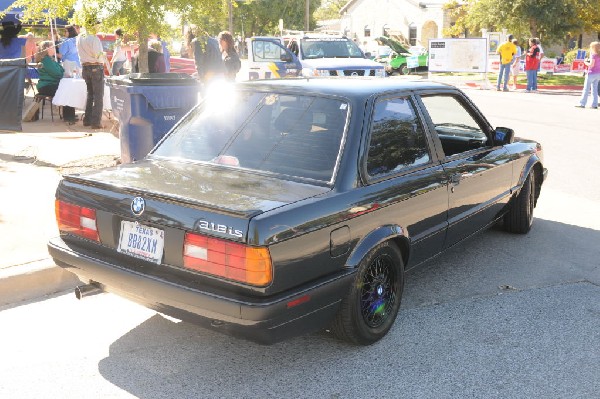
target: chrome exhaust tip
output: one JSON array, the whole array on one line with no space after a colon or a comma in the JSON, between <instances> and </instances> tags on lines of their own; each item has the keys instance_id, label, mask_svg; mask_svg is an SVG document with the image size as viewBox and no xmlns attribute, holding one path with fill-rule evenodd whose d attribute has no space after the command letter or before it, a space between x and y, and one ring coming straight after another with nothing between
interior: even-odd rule
<instances>
[{"instance_id":1,"label":"chrome exhaust tip","mask_svg":"<svg viewBox=\"0 0 600 399\"><path fill-rule=\"evenodd\" d=\"M93 282L88 284L77 286L75 289L75 295L77 299L81 300L82 298L102 293L104 292L101 287L99 283L97 283Z\"/></svg>"}]
</instances>

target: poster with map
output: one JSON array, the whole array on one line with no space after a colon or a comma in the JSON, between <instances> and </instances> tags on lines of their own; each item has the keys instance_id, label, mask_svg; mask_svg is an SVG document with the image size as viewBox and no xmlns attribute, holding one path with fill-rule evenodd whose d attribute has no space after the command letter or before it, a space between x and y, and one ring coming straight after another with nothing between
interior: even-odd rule
<instances>
[{"instance_id":1,"label":"poster with map","mask_svg":"<svg viewBox=\"0 0 600 399\"><path fill-rule=\"evenodd\" d=\"M429 39L429 72L478 72L482 73L487 72L488 50L488 42L487 38L464 38L460 39L448 38L443 38L439 39Z\"/></svg>"}]
</instances>

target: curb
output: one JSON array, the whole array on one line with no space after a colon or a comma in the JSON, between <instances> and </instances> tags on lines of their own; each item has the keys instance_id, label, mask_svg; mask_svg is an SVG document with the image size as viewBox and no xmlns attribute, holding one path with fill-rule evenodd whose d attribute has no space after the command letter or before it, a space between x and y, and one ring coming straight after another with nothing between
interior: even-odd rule
<instances>
[{"instance_id":1,"label":"curb","mask_svg":"<svg viewBox=\"0 0 600 399\"><path fill-rule=\"evenodd\" d=\"M17 306L22 302L33 300L44 296L66 291L72 289L76 286L81 284L78 278L73 274L56 265L51 258L47 258L26 264L22 264L0 269L0 307L9 306Z\"/></svg>"},{"instance_id":2,"label":"curb","mask_svg":"<svg viewBox=\"0 0 600 399\"><path fill-rule=\"evenodd\" d=\"M569 85L538 85L538 89L549 90L562 90L581 91L583 88L583 86ZM466 86L471 87L478 88L484 85L479 83L473 82L465 82ZM516 89L526 89L527 87L526 85L518 84L517 85Z\"/></svg>"}]
</instances>

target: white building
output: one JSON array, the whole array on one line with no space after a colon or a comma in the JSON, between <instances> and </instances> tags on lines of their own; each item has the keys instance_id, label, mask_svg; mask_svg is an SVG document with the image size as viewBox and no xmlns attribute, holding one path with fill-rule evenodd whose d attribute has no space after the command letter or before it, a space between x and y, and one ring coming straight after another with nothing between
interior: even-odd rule
<instances>
[{"instance_id":1,"label":"white building","mask_svg":"<svg viewBox=\"0 0 600 399\"><path fill-rule=\"evenodd\" d=\"M347 36L355 39L362 45L365 41L370 46L373 40L384 35L399 36L412 45L428 47L429 39L441 37L443 29L450 26L450 22L446 12L441 7L448 0L428 0L424 1L412 0L350 0L340 11L340 28Z\"/></svg>"}]
</instances>

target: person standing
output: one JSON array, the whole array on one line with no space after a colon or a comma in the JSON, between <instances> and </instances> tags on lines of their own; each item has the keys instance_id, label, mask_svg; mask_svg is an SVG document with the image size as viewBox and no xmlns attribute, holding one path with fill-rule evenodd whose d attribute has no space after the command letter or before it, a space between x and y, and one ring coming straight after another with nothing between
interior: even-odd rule
<instances>
[{"instance_id":1,"label":"person standing","mask_svg":"<svg viewBox=\"0 0 600 399\"><path fill-rule=\"evenodd\" d=\"M537 91L537 73L540 61L538 56L539 54L539 49L537 46L535 38L529 38L529 45L530 47L526 54L525 65L525 69L527 77L527 87L526 92L533 92Z\"/></svg>"},{"instance_id":2,"label":"person standing","mask_svg":"<svg viewBox=\"0 0 600 399\"><path fill-rule=\"evenodd\" d=\"M206 32L202 35L194 35L195 37L192 41L190 47L192 47L198 78L202 83L207 83L216 78L224 76L224 67L218 41L215 38L211 37Z\"/></svg>"},{"instance_id":3,"label":"person standing","mask_svg":"<svg viewBox=\"0 0 600 399\"><path fill-rule=\"evenodd\" d=\"M503 91L508 91L508 84L510 69L513 62L513 58L517 52L515 44L513 42L514 38L512 34L508 36L507 41L500 45L497 50L497 53L500 54L500 69L497 81L497 90L500 91L501 89L500 87L503 80Z\"/></svg>"},{"instance_id":4,"label":"person standing","mask_svg":"<svg viewBox=\"0 0 600 399\"><path fill-rule=\"evenodd\" d=\"M579 103L575 107L581 108L585 108L590 91L591 91L592 95L591 109L598 109L598 100L600 84L600 42L595 41L590 44L590 57L583 62L588 68L586 73L584 85Z\"/></svg>"},{"instance_id":5,"label":"person standing","mask_svg":"<svg viewBox=\"0 0 600 399\"><path fill-rule=\"evenodd\" d=\"M540 61L540 63L538 65L538 72L540 72L541 68L541 62L544 56L544 52L543 48L541 44L541 40L540 39L536 37L535 40L539 50L538 58Z\"/></svg>"},{"instance_id":6,"label":"person standing","mask_svg":"<svg viewBox=\"0 0 600 399\"><path fill-rule=\"evenodd\" d=\"M124 37L122 30L119 28L114 31L116 38L113 50L113 56L111 60L111 75L117 76L120 75L124 75L125 73L124 65L127 59L127 55L125 46L123 41Z\"/></svg>"},{"instance_id":7,"label":"person standing","mask_svg":"<svg viewBox=\"0 0 600 399\"><path fill-rule=\"evenodd\" d=\"M85 32L77 37L76 43L82 67L82 76L85 81L87 89L86 107L83 122L83 126L90 126L94 129L104 128L101 123L103 108L104 82L104 65L105 57L100 39L95 34L96 24L89 22L84 28Z\"/></svg>"},{"instance_id":8,"label":"person standing","mask_svg":"<svg viewBox=\"0 0 600 399\"><path fill-rule=\"evenodd\" d=\"M515 46L517 51L514 57L513 56L513 61L511 67L511 73L513 80L514 90L518 89L517 88L517 78L519 74L520 68L520 59L522 54L522 50L518 43L517 39L513 39L513 41L512 41Z\"/></svg>"},{"instance_id":9,"label":"person standing","mask_svg":"<svg viewBox=\"0 0 600 399\"><path fill-rule=\"evenodd\" d=\"M25 37L26 41L25 48L25 55L27 62L27 63L31 63L35 62L35 55L37 51L37 44L34 36L33 33L29 32Z\"/></svg>"},{"instance_id":10,"label":"person standing","mask_svg":"<svg viewBox=\"0 0 600 399\"><path fill-rule=\"evenodd\" d=\"M60 44L61 58L62 61L71 61L76 63L78 68L81 68L81 64L79 58L76 45L76 38L78 35L77 31L73 25L68 25L65 27L66 39Z\"/></svg>"},{"instance_id":11,"label":"person standing","mask_svg":"<svg viewBox=\"0 0 600 399\"><path fill-rule=\"evenodd\" d=\"M161 52L165 60L164 61L165 65L164 72L170 72L170 54L166 41L162 40L160 36L160 35L152 33L151 32L150 37L154 40L160 42L161 46L160 54Z\"/></svg>"},{"instance_id":12,"label":"person standing","mask_svg":"<svg viewBox=\"0 0 600 399\"><path fill-rule=\"evenodd\" d=\"M221 31L218 36L219 45L221 50L223 64L225 68L225 76L228 80L235 81L236 76L241 67L241 62L239 56L235 50L234 41L233 37L230 32L226 31Z\"/></svg>"},{"instance_id":13,"label":"person standing","mask_svg":"<svg viewBox=\"0 0 600 399\"><path fill-rule=\"evenodd\" d=\"M292 38L289 43L287 47L287 48L297 56L298 56L299 52L299 46L295 38Z\"/></svg>"},{"instance_id":14,"label":"person standing","mask_svg":"<svg viewBox=\"0 0 600 399\"><path fill-rule=\"evenodd\" d=\"M61 42L60 49L62 55L61 60L63 64L63 67L67 73L65 76L69 77L74 75L73 69L81 70L81 65L78 54L76 44L76 38L78 34L74 26L70 25L65 26L66 35L66 39Z\"/></svg>"},{"instance_id":15,"label":"person standing","mask_svg":"<svg viewBox=\"0 0 600 399\"><path fill-rule=\"evenodd\" d=\"M18 34L22 28L22 24L16 24L11 21L3 21L0 30L0 59L13 59L24 58L24 50L26 43L26 39L18 37Z\"/></svg>"}]
</instances>

